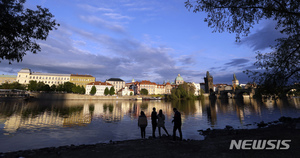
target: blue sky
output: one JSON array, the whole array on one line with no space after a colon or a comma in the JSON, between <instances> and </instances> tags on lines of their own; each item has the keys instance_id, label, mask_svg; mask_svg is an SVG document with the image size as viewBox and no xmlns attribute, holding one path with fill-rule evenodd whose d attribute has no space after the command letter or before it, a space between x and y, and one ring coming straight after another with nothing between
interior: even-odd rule
<instances>
[{"instance_id":1,"label":"blue sky","mask_svg":"<svg viewBox=\"0 0 300 158\"><path fill-rule=\"evenodd\" d=\"M60 25L57 30L52 31L46 41L37 41L41 45L42 51L36 54L28 53L20 63L14 62L10 66L7 61L1 61L0 73L14 75L23 68L29 68L33 71L49 73L73 73L93 75L99 81L114 77L118 77L128 82L132 80L148 80L159 83L169 80L173 82L179 73L185 81L198 83L202 82L207 70L214 78L214 83L230 83L234 72L242 84L251 81L242 71L249 69L254 69L253 65L257 51L265 52L270 51L269 46L273 44L275 39L281 36L275 29L275 23L271 21L262 21L251 30L251 34L247 37L243 37L240 43L235 43L235 34L224 33L212 33L213 29L209 28L204 21L206 13L194 13L186 9L184 5L185 0L108 0L62 0L27 0L25 7L33 9L38 5L48 8Z\"/></svg>"}]
</instances>

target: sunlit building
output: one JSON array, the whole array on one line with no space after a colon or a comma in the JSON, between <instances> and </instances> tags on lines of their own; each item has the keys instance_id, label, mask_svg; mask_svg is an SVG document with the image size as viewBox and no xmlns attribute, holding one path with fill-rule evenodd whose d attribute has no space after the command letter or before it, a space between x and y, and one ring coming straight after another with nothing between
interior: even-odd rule
<instances>
[{"instance_id":1,"label":"sunlit building","mask_svg":"<svg viewBox=\"0 0 300 158\"><path fill-rule=\"evenodd\" d=\"M85 89L86 93L87 94L89 95L93 86L95 86L96 90L96 93L93 95L100 96L104 96L104 92L107 87L110 91L110 89L112 86L112 84L104 82L96 81L97 82L92 82L88 84L87 84Z\"/></svg>"},{"instance_id":2,"label":"sunlit building","mask_svg":"<svg viewBox=\"0 0 300 158\"><path fill-rule=\"evenodd\" d=\"M0 75L0 85L2 85L4 83L11 83L16 82L16 80L17 76L13 75L2 75L4 74Z\"/></svg>"},{"instance_id":3,"label":"sunlit building","mask_svg":"<svg viewBox=\"0 0 300 158\"><path fill-rule=\"evenodd\" d=\"M111 84L114 88L116 93L121 89L125 87L125 81L121 80L123 79L117 78L111 78L107 80L104 82Z\"/></svg>"},{"instance_id":4,"label":"sunlit building","mask_svg":"<svg viewBox=\"0 0 300 158\"><path fill-rule=\"evenodd\" d=\"M178 74L178 75L175 79L175 84L177 85L185 83L184 82L183 78L180 76L180 74Z\"/></svg>"},{"instance_id":5,"label":"sunlit building","mask_svg":"<svg viewBox=\"0 0 300 158\"><path fill-rule=\"evenodd\" d=\"M18 73L16 80L18 82L21 84L29 84L29 81L33 81L42 82L50 86L55 85L63 84L66 82L71 82L77 85L83 85L83 86L91 82L95 81L95 79L93 76L89 75L84 75L64 74L52 73L48 73L32 72L31 69L26 68L22 68Z\"/></svg>"},{"instance_id":6,"label":"sunlit building","mask_svg":"<svg viewBox=\"0 0 300 158\"><path fill-rule=\"evenodd\" d=\"M75 74L71 74L70 78L70 82L75 84L77 86L81 86L86 87L87 84L93 82L95 82L95 77L94 77L90 75L83 75Z\"/></svg>"}]
</instances>

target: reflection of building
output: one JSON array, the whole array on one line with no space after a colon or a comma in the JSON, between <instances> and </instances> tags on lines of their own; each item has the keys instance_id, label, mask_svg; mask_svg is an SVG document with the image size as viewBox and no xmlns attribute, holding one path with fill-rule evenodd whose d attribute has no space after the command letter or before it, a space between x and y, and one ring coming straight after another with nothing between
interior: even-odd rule
<instances>
[{"instance_id":1,"label":"reflection of building","mask_svg":"<svg viewBox=\"0 0 300 158\"><path fill-rule=\"evenodd\" d=\"M17 76L13 75L0 75L0 85L2 85L4 83L11 83L16 82L16 80Z\"/></svg>"},{"instance_id":2,"label":"reflection of building","mask_svg":"<svg viewBox=\"0 0 300 158\"><path fill-rule=\"evenodd\" d=\"M78 86L83 86L85 87L88 83L95 82L95 77L94 77L90 75L85 75L71 74L70 78L70 82L75 84L76 86L80 85Z\"/></svg>"},{"instance_id":3,"label":"reflection of building","mask_svg":"<svg viewBox=\"0 0 300 158\"><path fill-rule=\"evenodd\" d=\"M31 72L31 70L27 68L22 68L18 73L17 78L17 82L19 82L21 84L29 84L30 79L31 80L39 82L42 82L49 85L49 86L63 84L66 82L71 82L76 84L77 85L84 85L91 82L95 80L95 78L89 75L81 75L65 74L47 73Z\"/></svg>"},{"instance_id":4,"label":"reflection of building","mask_svg":"<svg viewBox=\"0 0 300 158\"><path fill-rule=\"evenodd\" d=\"M95 86L96 90L96 93L93 95L100 96L104 96L104 92L107 87L109 91L112 86L110 83L103 82L97 81L96 82L92 82L86 85L86 90L85 88L86 94L90 94L90 92L93 86Z\"/></svg>"},{"instance_id":5,"label":"reflection of building","mask_svg":"<svg viewBox=\"0 0 300 158\"><path fill-rule=\"evenodd\" d=\"M15 114L9 117L4 124L5 124L4 129L5 131L10 133L15 132L19 129L30 129L46 127L51 127L62 126L63 124L63 118L58 115L56 115L53 113L44 112L36 117L32 118L33 117L25 118L24 118L20 115L22 114Z\"/></svg>"},{"instance_id":6,"label":"reflection of building","mask_svg":"<svg viewBox=\"0 0 300 158\"><path fill-rule=\"evenodd\" d=\"M83 110L70 113L71 114L67 117L64 117L63 120L63 126L69 127L74 126L81 126L91 123L91 116L89 111L89 107L88 105L84 105L83 108Z\"/></svg>"},{"instance_id":7,"label":"reflection of building","mask_svg":"<svg viewBox=\"0 0 300 158\"><path fill-rule=\"evenodd\" d=\"M208 71L207 71L205 79L204 77L205 83L205 93L212 93L214 88L213 83L213 77L210 75Z\"/></svg>"},{"instance_id":8,"label":"reflection of building","mask_svg":"<svg viewBox=\"0 0 300 158\"><path fill-rule=\"evenodd\" d=\"M180 76L180 74L178 74L178 75L175 79L175 84L177 85L185 83L184 82L183 78Z\"/></svg>"},{"instance_id":9,"label":"reflection of building","mask_svg":"<svg viewBox=\"0 0 300 158\"><path fill-rule=\"evenodd\" d=\"M105 82L110 84L114 87L115 91L116 92L117 92L121 89L125 87L125 81L121 80L123 79L117 78L111 78L105 81Z\"/></svg>"}]
</instances>

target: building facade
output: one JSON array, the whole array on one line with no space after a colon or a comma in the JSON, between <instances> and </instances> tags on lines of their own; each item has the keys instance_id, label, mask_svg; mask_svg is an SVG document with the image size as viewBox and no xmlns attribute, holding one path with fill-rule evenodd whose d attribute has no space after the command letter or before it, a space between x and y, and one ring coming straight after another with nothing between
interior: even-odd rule
<instances>
[{"instance_id":1,"label":"building facade","mask_svg":"<svg viewBox=\"0 0 300 158\"><path fill-rule=\"evenodd\" d=\"M127 96L134 95L134 90L127 88L129 87L125 87L121 89L116 93L120 96Z\"/></svg>"},{"instance_id":2,"label":"building facade","mask_svg":"<svg viewBox=\"0 0 300 158\"><path fill-rule=\"evenodd\" d=\"M47 73L31 72L31 70L27 68L23 68L18 72L17 79L15 80L21 84L29 84L30 79L31 80L39 82L42 82L49 85L49 86L63 84L66 82L70 82L70 74L63 74Z\"/></svg>"},{"instance_id":3,"label":"building facade","mask_svg":"<svg viewBox=\"0 0 300 158\"><path fill-rule=\"evenodd\" d=\"M0 85L2 85L4 83L11 83L16 82L16 80L17 76L13 75L0 75Z\"/></svg>"},{"instance_id":4,"label":"building facade","mask_svg":"<svg viewBox=\"0 0 300 158\"><path fill-rule=\"evenodd\" d=\"M123 79L117 78L111 78L105 81L105 82L110 84L114 87L115 91L116 92L117 92L121 89L125 87L125 81L121 80Z\"/></svg>"},{"instance_id":5,"label":"building facade","mask_svg":"<svg viewBox=\"0 0 300 158\"><path fill-rule=\"evenodd\" d=\"M85 75L71 74L70 77L70 82L75 84L77 86L81 86L86 87L86 85L92 82L95 82L95 77L94 77L90 75Z\"/></svg>"},{"instance_id":6,"label":"building facade","mask_svg":"<svg viewBox=\"0 0 300 158\"><path fill-rule=\"evenodd\" d=\"M94 85L96 89L96 93L93 95L100 96L104 96L104 92L107 87L110 91L110 89L113 85L109 83L97 81L96 82L92 82L86 85L85 90L87 95L89 95L91 90Z\"/></svg>"}]
</instances>

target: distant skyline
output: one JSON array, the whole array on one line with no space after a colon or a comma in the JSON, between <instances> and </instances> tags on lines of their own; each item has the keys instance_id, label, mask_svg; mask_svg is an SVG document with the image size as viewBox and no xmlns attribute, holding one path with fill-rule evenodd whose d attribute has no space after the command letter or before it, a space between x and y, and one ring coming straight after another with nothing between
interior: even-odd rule
<instances>
[{"instance_id":1,"label":"distant skyline","mask_svg":"<svg viewBox=\"0 0 300 158\"><path fill-rule=\"evenodd\" d=\"M179 73L185 81L199 83L203 82L207 71L214 77L214 84L221 83L231 84L234 72L241 84L251 81L242 71L256 69L253 65L257 51L266 52L270 51L269 45L274 45L276 39L283 36L275 29L275 23L271 21L262 21L251 30L251 34L247 37L243 37L240 43L235 42L235 34L224 33L212 33L213 29L209 28L204 21L206 13L194 13L186 9L184 5L185 0L162 1L156 0L149 1L145 0L91 0L87 1L79 0L43 0L39 1L27 0L24 6L34 10L37 5L48 8L60 25L57 30L53 30L49 35L46 41L37 41L41 46L42 50L36 54L28 52L20 63L14 62L10 65L5 60L0 63L0 74L15 75L23 68L29 68L34 72L53 73L86 74L94 76L98 82L111 78L120 78L129 83L133 79L140 81L147 80L158 83L169 80L173 82Z\"/></svg>"}]
</instances>

